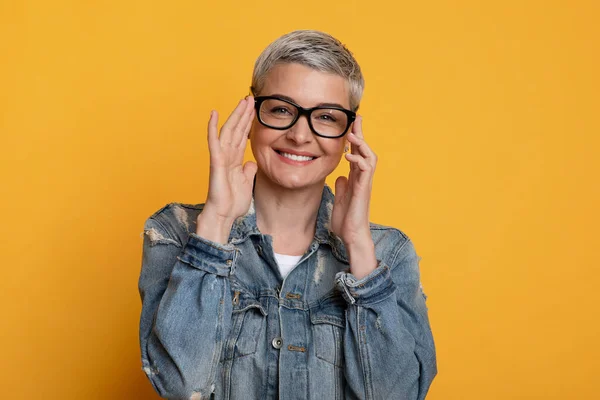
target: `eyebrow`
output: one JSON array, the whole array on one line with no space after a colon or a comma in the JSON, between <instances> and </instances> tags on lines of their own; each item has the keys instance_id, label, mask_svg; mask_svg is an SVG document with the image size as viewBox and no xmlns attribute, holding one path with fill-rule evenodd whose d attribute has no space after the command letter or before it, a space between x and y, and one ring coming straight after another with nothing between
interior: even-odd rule
<instances>
[{"instance_id":1,"label":"eyebrow","mask_svg":"<svg viewBox=\"0 0 600 400\"><path fill-rule=\"evenodd\" d=\"M316 107L336 107L344 109L346 109L347 108L338 103L320 103L315 106ZM298 102L292 98L288 96L282 94L274 93L276 94L272 94L269 96L274 96L287 100L296 104L298 104ZM309 107L307 108L311 108L313 107Z\"/></svg>"}]
</instances>

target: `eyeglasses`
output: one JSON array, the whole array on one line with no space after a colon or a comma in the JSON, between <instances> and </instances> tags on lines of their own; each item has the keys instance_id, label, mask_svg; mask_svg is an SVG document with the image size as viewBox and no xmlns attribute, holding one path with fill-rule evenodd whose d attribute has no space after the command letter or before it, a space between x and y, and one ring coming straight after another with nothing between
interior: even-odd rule
<instances>
[{"instance_id":1,"label":"eyeglasses","mask_svg":"<svg viewBox=\"0 0 600 400\"><path fill-rule=\"evenodd\" d=\"M338 138L344 136L357 116L355 112L339 107L333 107L329 106L323 107L304 108L290 101L274 96L259 96L255 98L255 107L258 119L261 124L272 129L285 130L293 126L298 120L300 116L305 115L311 130L316 135L327 138Z\"/></svg>"}]
</instances>

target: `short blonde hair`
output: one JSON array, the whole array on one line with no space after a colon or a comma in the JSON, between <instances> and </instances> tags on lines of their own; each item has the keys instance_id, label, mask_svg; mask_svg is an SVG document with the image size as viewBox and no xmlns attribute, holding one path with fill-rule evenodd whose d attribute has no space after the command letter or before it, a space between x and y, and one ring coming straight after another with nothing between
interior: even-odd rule
<instances>
[{"instance_id":1,"label":"short blonde hair","mask_svg":"<svg viewBox=\"0 0 600 400\"><path fill-rule=\"evenodd\" d=\"M258 95L263 88L265 79L268 73L275 65L285 63L297 63L321 71L336 74L346 79L349 85L350 99L350 106L353 111L357 111L363 94L365 82L360 67L350 51L337 39L326 33L314 30L296 30L280 37L266 47L256 60L253 73L251 90L254 95Z\"/></svg>"}]
</instances>

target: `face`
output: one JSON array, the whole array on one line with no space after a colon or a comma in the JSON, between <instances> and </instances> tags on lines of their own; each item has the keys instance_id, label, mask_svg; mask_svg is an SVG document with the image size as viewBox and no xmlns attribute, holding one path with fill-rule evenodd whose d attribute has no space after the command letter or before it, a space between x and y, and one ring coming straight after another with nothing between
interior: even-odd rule
<instances>
[{"instance_id":1,"label":"face","mask_svg":"<svg viewBox=\"0 0 600 400\"><path fill-rule=\"evenodd\" d=\"M286 130L271 129L261 124L255 116L250 137L251 147L260 172L274 184L289 189L298 189L317 185L322 186L326 178L338 165L342 156L346 141L344 137L332 139L314 135L305 116L301 116L293 126ZM315 70L299 64L280 64L271 69L266 77L264 86L259 96L280 95L288 98L300 106L307 108L314 107L324 104L337 104L349 110L349 93L346 80L340 76ZM300 159L296 156L305 156Z\"/></svg>"}]
</instances>

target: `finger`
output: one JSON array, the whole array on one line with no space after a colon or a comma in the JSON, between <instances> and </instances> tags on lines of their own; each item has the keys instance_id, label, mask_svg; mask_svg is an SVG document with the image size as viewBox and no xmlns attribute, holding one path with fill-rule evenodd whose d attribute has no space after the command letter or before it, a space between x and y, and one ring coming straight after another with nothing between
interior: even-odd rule
<instances>
[{"instance_id":1,"label":"finger","mask_svg":"<svg viewBox=\"0 0 600 400\"><path fill-rule=\"evenodd\" d=\"M348 154L348 153L345 155L348 160L349 161L357 166L361 171L366 172L372 172L373 168L371 164L369 164L365 158L359 155L355 154Z\"/></svg>"},{"instance_id":2,"label":"finger","mask_svg":"<svg viewBox=\"0 0 600 400\"><path fill-rule=\"evenodd\" d=\"M349 153L345 153L345 156L349 155L347 154L354 155L359 155L356 147L349 139L350 146L351 149ZM360 169L356 163L349 160L351 159L347 157L345 158L349 161L350 167L350 171L352 172L356 170L360 170ZM349 134L348 137L349 138Z\"/></svg>"},{"instance_id":3,"label":"finger","mask_svg":"<svg viewBox=\"0 0 600 400\"><path fill-rule=\"evenodd\" d=\"M250 112L250 117L244 129L241 133L240 138L240 142L238 145L239 148L242 152L246 150L245 149L250 138L250 132L253 125L254 119L256 113L254 109Z\"/></svg>"},{"instance_id":4,"label":"finger","mask_svg":"<svg viewBox=\"0 0 600 400\"><path fill-rule=\"evenodd\" d=\"M341 201L344 197L346 193L348 185L348 180L345 176L341 176L336 179L335 184L335 198L336 202L337 202Z\"/></svg>"},{"instance_id":5,"label":"finger","mask_svg":"<svg viewBox=\"0 0 600 400\"><path fill-rule=\"evenodd\" d=\"M243 168L243 172L246 177L249 181L253 181L258 168L256 163L251 161L247 161L244 165Z\"/></svg>"},{"instance_id":6,"label":"finger","mask_svg":"<svg viewBox=\"0 0 600 400\"><path fill-rule=\"evenodd\" d=\"M358 114L353 124L352 131L355 135L362 139L364 139L364 137L362 127L362 116Z\"/></svg>"},{"instance_id":7,"label":"finger","mask_svg":"<svg viewBox=\"0 0 600 400\"><path fill-rule=\"evenodd\" d=\"M351 132L346 139L351 143L354 150L356 150L350 154L359 154L366 158L371 158L376 159L376 155L368 145L364 139L360 138Z\"/></svg>"},{"instance_id":8,"label":"finger","mask_svg":"<svg viewBox=\"0 0 600 400\"><path fill-rule=\"evenodd\" d=\"M360 132L362 138L362 116L358 115L357 115L355 120L352 125L352 129L348 136L349 137L353 135L357 136L356 135L357 132ZM359 152L355 143L351 142L351 149L350 153L353 154L358 154Z\"/></svg>"},{"instance_id":9,"label":"finger","mask_svg":"<svg viewBox=\"0 0 600 400\"><path fill-rule=\"evenodd\" d=\"M359 187L367 188L367 189L372 187L373 177L374 173L374 169L367 163L365 159L360 156L356 155L347 154L347 158L351 164L355 164L354 170L350 172L349 177L349 186L354 187L358 186Z\"/></svg>"},{"instance_id":10,"label":"finger","mask_svg":"<svg viewBox=\"0 0 600 400\"><path fill-rule=\"evenodd\" d=\"M355 163L351 162L347 157L346 158L349 162L349 166L350 172L354 171L357 167ZM351 148L352 149L350 153L344 153L344 156L346 156L349 154L353 154L352 153L354 150L352 145Z\"/></svg>"},{"instance_id":11,"label":"finger","mask_svg":"<svg viewBox=\"0 0 600 400\"><path fill-rule=\"evenodd\" d=\"M234 139L232 139L232 143L238 146L245 145L248 133L250 129L255 112L254 105L254 98L250 95L247 100L247 106L235 129Z\"/></svg>"},{"instance_id":12,"label":"finger","mask_svg":"<svg viewBox=\"0 0 600 400\"><path fill-rule=\"evenodd\" d=\"M209 150L211 154L215 153L218 147L218 114L216 110L212 110L210 116L208 124L208 135L207 135Z\"/></svg>"},{"instance_id":13,"label":"finger","mask_svg":"<svg viewBox=\"0 0 600 400\"><path fill-rule=\"evenodd\" d=\"M350 143L354 148L355 152L350 154L360 154L365 157L370 157L376 154L371 149L365 140L359 137L355 133L350 133L347 138Z\"/></svg>"},{"instance_id":14,"label":"finger","mask_svg":"<svg viewBox=\"0 0 600 400\"><path fill-rule=\"evenodd\" d=\"M247 105L246 99L241 99L234 111L230 115L227 120L224 124L221 129L221 134L219 138L222 143L226 143L230 144L232 141L233 132L235 127L239 121L245 110Z\"/></svg>"}]
</instances>

